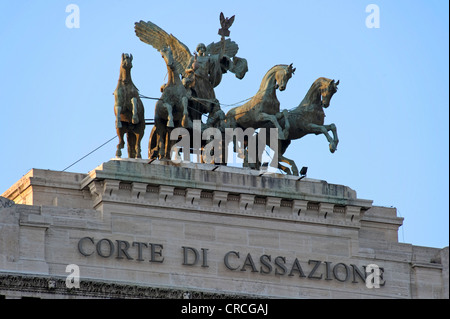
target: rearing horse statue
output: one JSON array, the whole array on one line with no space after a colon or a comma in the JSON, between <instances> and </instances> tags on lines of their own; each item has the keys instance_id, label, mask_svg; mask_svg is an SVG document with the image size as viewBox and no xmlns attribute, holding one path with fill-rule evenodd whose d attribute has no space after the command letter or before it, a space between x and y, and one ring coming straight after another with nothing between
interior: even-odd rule
<instances>
[{"instance_id":1,"label":"rearing horse statue","mask_svg":"<svg viewBox=\"0 0 450 319\"><path fill-rule=\"evenodd\" d=\"M256 129L266 127L275 127L278 129L280 140L288 138L280 125L278 120L275 115L280 112L280 103L277 98L276 93L277 88L281 91L285 90L288 82L296 70L292 65L276 65L269 70L263 78L259 89L252 99L241 106L236 107L230 110L226 115L226 121L228 126L232 128L239 128L245 129L250 127Z\"/></svg>"},{"instance_id":2,"label":"rearing horse statue","mask_svg":"<svg viewBox=\"0 0 450 319\"><path fill-rule=\"evenodd\" d=\"M122 154L121 149L124 148L124 135L127 134L128 154L129 158L141 158L141 149L140 144L143 137L145 128L144 107L139 95L139 91L134 84L131 78L131 72L133 56L123 53L121 63L118 84L114 93L115 99L114 110L116 118L116 129L119 140L117 147L116 156L120 158Z\"/></svg>"},{"instance_id":3,"label":"rearing horse statue","mask_svg":"<svg viewBox=\"0 0 450 319\"><path fill-rule=\"evenodd\" d=\"M189 93L188 89L195 84L193 71L186 70L186 77L181 80L179 75L176 71L175 61L170 47L164 47L160 52L166 64L168 72L168 82L161 88L162 92L161 98L156 102L155 109L155 125L150 137L149 144L149 158L170 158L170 140L167 136L174 127L192 127L192 122L189 116L188 109Z\"/></svg>"},{"instance_id":4,"label":"rearing horse statue","mask_svg":"<svg viewBox=\"0 0 450 319\"><path fill-rule=\"evenodd\" d=\"M335 153L339 141L335 124L324 125L325 114L322 108L327 108L330 104L331 99L338 89L339 81L337 81L321 77L316 80L312 85L304 98L297 108L287 111L281 112L276 115L279 120L284 119L284 121L281 121L283 128L288 130L289 140L283 140L279 139L278 146L274 156L279 156L273 159L276 164L277 162L278 168L290 175L299 175L298 169L294 161L285 157L284 154L287 148L290 144L292 140L299 139L308 134L324 134L329 144L330 153ZM266 130L266 142L270 141L269 130ZM291 169L280 164L281 161L291 166ZM257 163L257 169L260 169L260 163ZM330 130L333 135L333 137L328 133ZM261 148L260 152L264 152L264 148ZM269 146L269 143L265 143Z\"/></svg>"}]
</instances>

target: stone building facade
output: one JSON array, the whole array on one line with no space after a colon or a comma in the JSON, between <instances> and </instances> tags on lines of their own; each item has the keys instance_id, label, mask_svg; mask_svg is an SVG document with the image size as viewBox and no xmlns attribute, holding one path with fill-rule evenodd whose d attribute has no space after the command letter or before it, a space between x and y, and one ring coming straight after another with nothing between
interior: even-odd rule
<instances>
[{"instance_id":1,"label":"stone building facade","mask_svg":"<svg viewBox=\"0 0 450 319\"><path fill-rule=\"evenodd\" d=\"M373 206L370 200L359 199L355 191L346 186L330 184L324 181L273 174L264 174L246 169L202 164L176 164L156 161L113 159L85 174L33 169L5 192L0 199L0 298L223 298L449 298L449 249L422 247L398 242L398 229L404 220L398 217L395 208Z\"/></svg>"}]
</instances>

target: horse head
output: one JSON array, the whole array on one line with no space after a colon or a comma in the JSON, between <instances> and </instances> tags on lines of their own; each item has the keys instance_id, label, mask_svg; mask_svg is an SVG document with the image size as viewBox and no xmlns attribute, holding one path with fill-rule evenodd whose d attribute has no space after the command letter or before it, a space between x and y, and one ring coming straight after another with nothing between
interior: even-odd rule
<instances>
[{"instance_id":1,"label":"horse head","mask_svg":"<svg viewBox=\"0 0 450 319\"><path fill-rule=\"evenodd\" d=\"M131 69L132 67L132 63L133 57L131 53L130 55L122 52L122 58L121 67L125 69Z\"/></svg>"},{"instance_id":2,"label":"horse head","mask_svg":"<svg viewBox=\"0 0 450 319\"><path fill-rule=\"evenodd\" d=\"M330 104L331 99L333 96L337 91L340 81L335 82L335 80L331 80L328 85L323 86L321 89L321 96L322 106L325 108L327 108Z\"/></svg>"},{"instance_id":3,"label":"horse head","mask_svg":"<svg viewBox=\"0 0 450 319\"><path fill-rule=\"evenodd\" d=\"M290 66L285 66L278 71L275 76L276 82L276 86L280 91L284 91L286 89L287 83L294 73L296 69L297 68L293 68L293 64L288 65Z\"/></svg>"}]
</instances>

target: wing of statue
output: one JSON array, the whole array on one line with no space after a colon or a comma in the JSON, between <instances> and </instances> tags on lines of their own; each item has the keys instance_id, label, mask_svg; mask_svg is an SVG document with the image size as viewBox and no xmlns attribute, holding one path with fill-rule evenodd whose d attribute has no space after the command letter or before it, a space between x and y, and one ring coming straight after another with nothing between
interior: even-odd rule
<instances>
[{"instance_id":1,"label":"wing of statue","mask_svg":"<svg viewBox=\"0 0 450 319\"><path fill-rule=\"evenodd\" d=\"M166 33L165 31L150 21L146 22L142 21L135 23L135 32L136 34L142 42L149 44L159 51L165 47L170 46L172 51L173 57L175 62L175 66L178 74L185 75L185 70L189 68L189 62L191 61L192 55L189 50L187 46L180 42L176 37L171 34Z\"/></svg>"},{"instance_id":2,"label":"wing of statue","mask_svg":"<svg viewBox=\"0 0 450 319\"><path fill-rule=\"evenodd\" d=\"M228 40L225 40L225 51L223 54L229 57L234 57L237 53L239 49L239 48L236 42L230 40L230 39L226 39ZM206 49L207 53L212 55L219 54L222 49L222 42L218 42L214 43L209 44Z\"/></svg>"}]
</instances>

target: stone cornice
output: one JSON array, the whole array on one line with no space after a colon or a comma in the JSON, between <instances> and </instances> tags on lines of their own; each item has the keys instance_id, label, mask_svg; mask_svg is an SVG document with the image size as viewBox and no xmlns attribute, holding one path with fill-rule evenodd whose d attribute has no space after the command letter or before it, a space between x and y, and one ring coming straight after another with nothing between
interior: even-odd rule
<instances>
[{"instance_id":1,"label":"stone cornice","mask_svg":"<svg viewBox=\"0 0 450 319\"><path fill-rule=\"evenodd\" d=\"M363 207L367 209L373 205L371 200L358 199L355 191L346 186L333 184L318 180L306 179L301 180L297 177L278 174L266 174L262 175L257 171L248 169L206 164L195 164L191 163L181 164L174 164L169 161L154 161L150 164L145 160L113 159L92 170L81 183L81 187L86 188L92 181L111 180L125 181L157 185L164 185L181 188L193 188L224 191L232 193L269 197L275 197L294 200L305 200Z\"/></svg>"},{"instance_id":2,"label":"stone cornice","mask_svg":"<svg viewBox=\"0 0 450 319\"><path fill-rule=\"evenodd\" d=\"M194 290L158 287L142 286L129 283L122 283L84 279L80 281L80 288L67 288L65 278L52 276L40 275L28 275L16 273L0 273L0 290L17 291L35 294L48 294L72 296L83 298L107 299L111 298L128 299L222 299L261 298L260 296L229 294L211 292Z\"/></svg>"}]
</instances>

